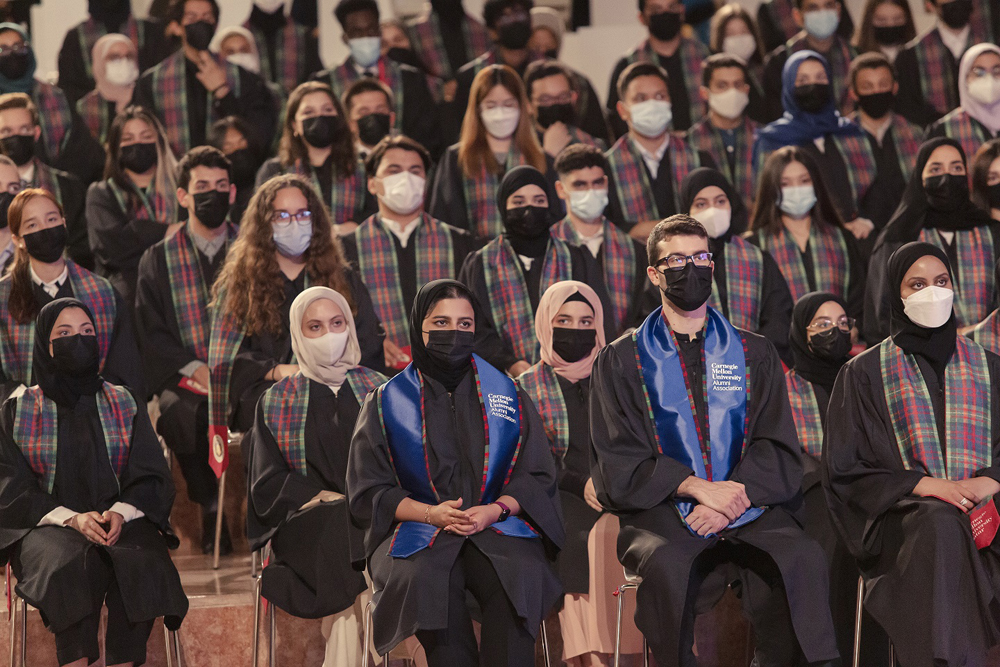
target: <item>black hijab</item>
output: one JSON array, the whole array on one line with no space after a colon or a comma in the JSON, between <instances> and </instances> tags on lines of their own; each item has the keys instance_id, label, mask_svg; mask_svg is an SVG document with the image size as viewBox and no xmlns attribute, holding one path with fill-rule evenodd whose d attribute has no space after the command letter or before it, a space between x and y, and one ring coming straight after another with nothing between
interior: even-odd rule
<instances>
[{"instance_id":1,"label":"black hijab","mask_svg":"<svg viewBox=\"0 0 1000 667\"><path fill-rule=\"evenodd\" d=\"M497 189L496 201L505 229L504 235L518 255L536 258L545 254L551 234L547 233L532 237L525 236L512 231L507 221L507 199L520 188L529 185L537 185L546 193L549 203L549 212L551 216L554 196L546 178L538 169L528 165L520 165L506 172Z\"/></svg>"},{"instance_id":2,"label":"black hijab","mask_svg":"<svg viewBox=\"0 0 1000 667\"><path fill-rule=\"evenodd\" d=\"M843 299L829 292L812 292L802 296L794 305L792 316L789 339L794 362L793 367L796 373L811 383L820 385L830 392L840 369L848 359L846 355L842 360L827 360L816 356L809 345L807 327L819 309L826 303L831 301L840 305L846 312L847 306Z\"/></svg>"},{"instance_id":3,"label":"black hijab","mask_svg":"<svg viewBox=\"0 0 1000 667\"><path fill-rule=\"evenodd\" d=\"M64 372L49 353L49 340L59 314L65 309L74 307L82 309L93 323L95 318L89 308L82 302L74 298L59 298L45 305L40 311L36 320L33 359L33 376L45 396L63 407L74 407L82 395L95 395L102 388L104 380L99 374L97 365L93 367L93 372L80 375L72 375Z\"/></svg>"},{"instance_id":4,"label":"black hijab","mask_svg":"<svg viewBox=\"0 0 1000 667\"><path fill-rule=\"evenodd\" d=\"M876 242L875 250L885 243L907 243L917 240L921 231L926 227L946 231L966 230L993 223L989 213L976 206L969 199L958 211L946 213L934 210L929 205L924 187L922 173L934 150L945 145L956 148L967 166L967 158L960 144L954 140L946 137L937 137L924 142L921 146L913 169L899 205Z\"/></svg>"},{"instance_id":5,"label":"black hijab","mask_svg":"<svg viewBox=\"0 0 1000 667\"><path fill-rule=\"evenodd\" d=\"M707 187L716 186L723 190L729 200L732 209L730 227L726 233L719 237L718 241L727 242L734 235L740 235L748 229L748 212L742 199L724 175L715 169L700 167L688 173L683 180L680 187L680 194L681 212L688 215L692 205L699 192Z\"/></svg>"},{"instance_id":6,"label":"black hijab","mask_svg":"<svg viewBox=\"0 0 1000 667\"><path fill-rule=\"evenodd\" d=\"M957 328L954 313L945 324L940 327L932 329L921 327L911 321L905 314L903 300L899 295L903 278L910 267L922 257L931 256L938 258L946 267L951 275L951 268L946 254L934 245L921 242L912 242L899 247L891 256L888 263L887 277L890 296L890 334L894 342L907 353L923 356L931 365L939 377L943 377L944 370L956 346Z\"/></svg>"},{"instance_id":7,"label":"black hijab","mask_svg":"<svg viewBox=\"0 0 1000 667\"><path fill-rule=\"evenodd\" d=\"M482 311L473 293L463 283L447 278L426 283L418 291L414 299L410 317L410 341L413 363L420 372L438 381L449 391L453 391L471 368L471 356L462 363L449 367L432 357L423 340L423 321L436 302L444 298L458 297L467 299L472 305L475 315L475 324L477 333L486 327L486 323L482 315ZM446 295L447 291L453 294Z\"/></svg>"}]
</instances>

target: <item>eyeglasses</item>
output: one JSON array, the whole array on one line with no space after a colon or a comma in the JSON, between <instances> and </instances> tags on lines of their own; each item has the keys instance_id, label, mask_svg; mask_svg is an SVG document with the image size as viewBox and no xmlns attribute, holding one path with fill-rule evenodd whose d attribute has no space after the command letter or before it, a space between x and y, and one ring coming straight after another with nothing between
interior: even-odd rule
<instances>
[{"instance_id":1,"label":"eyeglasses","mask_svg":"<svg viewBox=\"0 0 1000 667\"><path fill-rule=\"evenodd\" d=\"M822 318L808 325L806 328L815 331L826 331L836 326L843 331L848 332L852 330L856 322L855 318L844 316L835 322L828 318Z\"/></svg>"},{"instance_id":2,"label":"eyeglasses","mask_svg":"<svg viewBox=\"0 0 1000 667\"><path fill-rule=\"evenodd\" d=\"M556 96L544 95L540 96L534 101L537 106L545 107L560 104L569 104L572 100L572 92L566 92Z\"/></svg>"},{"instance_id":3,"label":"eyeglasses","mask_svg":"<svg viewBox=\"0 0 1000 667\"><path fill-rule=\"evenodd\" d=\"M10 55L25 55L29 53L30 47L26 44L20 44L0 47L0 57Z\"/></svg>"},{"instance_id":4,"label":"eyeglasses","mask_svg":"<svg viewBox=\"0 0 1000 667\"><path fill-rule=\"evenodd\" d=\"M286 211L275 211L271 220L273 226L280 228L287 228L293 221L300 224L311 223L313 218L312 212L308 210L303 210L291 215Z\"/></svg>"},{"instance_id":5,"label":"eyeglasses","mask_svg":"<svg viewBox=\"0 0 1000 667\"><path fill-rule=\"evenodd\" d=\"M697 267L708 267L712 264L713 253L709 252L703 252L692 255L671 254L659 260L654 266L657 270L667 270L678 271L683 269L689 262L693 264Z\"/></svg>"},{"instance_id":6,"label":"eyeglasses","mask_svg":"<svg viewBox=\"0 0 1000 667\"><path fill-rule=\"evenodd\" d=\"M988 69L984 67L978 66L971 68L971 74L977 78L983 78L989 75L995 78L1000 78L1000 65Z\"/></svg>"}]
</instances>

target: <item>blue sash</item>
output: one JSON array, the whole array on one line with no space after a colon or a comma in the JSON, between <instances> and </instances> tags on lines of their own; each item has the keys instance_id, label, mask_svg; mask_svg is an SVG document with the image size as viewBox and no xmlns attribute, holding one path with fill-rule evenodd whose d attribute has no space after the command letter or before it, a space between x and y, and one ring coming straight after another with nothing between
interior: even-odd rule
<instances>
[{"instance_id":1,"label":"blue sash","mask_svg":"<svg viewBox=\"0 0 1000 667\"><path fill-rule=\"evenodd\" d=\"M412 363L378 390L378 408L393 467L400 485L416 501L433 505L442 501L432 481L427 454L426 425L423 414L422 377ZM485 420L486 446L480 504L490 504L500 496L516 461L521 446L521 424L519 399L514 382L477 355L473 355L473 365L478 392ZM398 525L390 547L390 555L397 558L405 558L432 545L440 529L433 525L420 522L406 521ZM496 522L490 528L503 535L526 538L539 538L538 534L522 519L513 516L502 522Z\"/></svg>"},{"instance_id":2,"label":"blue sash","mask_svg":"<svg viewBox=\"0 0 1000 667\"><path fill-rule=\"evenodd\" d=\"M699 478L710 479L702 452L700 431L695 421L693 404L679 354L660 307L653 311L632 337L636 347L636 359L645 389L650 417L661 453L691 468ZM726 481L743 455L747 409L747 371L742 335L717 311L709 306L704 334L704 369L705 393L708 409L711 481ZM751 507L726 528L736 528L755 520L765 509ZM686 518L695 506L692 502L674 501L682 518Z\"/></svg>"}]
</instances>

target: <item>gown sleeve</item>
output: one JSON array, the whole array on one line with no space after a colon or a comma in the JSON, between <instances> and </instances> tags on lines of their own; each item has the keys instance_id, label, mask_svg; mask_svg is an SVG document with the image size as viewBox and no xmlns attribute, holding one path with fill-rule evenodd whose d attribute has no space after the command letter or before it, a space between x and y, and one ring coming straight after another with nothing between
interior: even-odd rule
<instances>
[{"instance_id":1,"label":"gown sleeve","mask_svg":"<svg viewBox=\"0 0 1000 667\"><path fill-rule=\"evenodd\" d=\"M121 384L132 390L143 405L148 394L132 316L133 304L127 304L115 289L116 314L113 331L109 345L109 349L103 372L105 379L114 384Z\"/></svg>"},{"instance_id":2,"label":"gown sleeve","mask_svg":"<svg viewBox=\"0 0 1000 667\"><path fill-rule=\"evenodd\" d=\"M137 411L133 421L132 434L126 467L119 479L120 494L118 501L132 505L144 513L147 518L159 527L161 531L170 534L169 518L175 495L175 488L171 474L166 464L159 441L150 421L144 399L133 390L133 394L137 407Z\"/></svg>"},{"instance_id":3,"label":"gown sleeve","mask_svg":"<svg viewBox=\"0 0 1000 667\"><path fill-rule=\"evenodd\" d=\"M447 149L439 163L435 172L428 211L431 216L457 228L472 231L473 227L472 223L467 216L464 197L463 176L457 160L458 146L454 145Z\"/></svg>"},{"instance_id":4,"label":"gown sleeve","mask_svg":"<svg viewBox=\"0 0 1000 667\"><path fill-rule=\"evenodd\" d=\"M758 333L773 343L781 359L790 365L792 361L788 339L794 303L788 286L775 261L768 252L763 252L763 271L761 291L760 322Z\"/></svg>"}]
</instances>

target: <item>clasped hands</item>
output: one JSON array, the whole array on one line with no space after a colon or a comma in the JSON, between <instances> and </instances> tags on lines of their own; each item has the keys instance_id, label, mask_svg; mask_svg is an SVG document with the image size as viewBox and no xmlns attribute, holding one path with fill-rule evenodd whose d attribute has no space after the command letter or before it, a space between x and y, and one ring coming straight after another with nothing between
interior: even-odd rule
<instances>
[{"instance_id":1,"label":"clasped hands","mask_svg":"<svg viewBox=\"0 0 1000 667\"><path fill-rule=\"evenodd\" d=\"M470 536L479 533L494 523L499 519L502 509L499 505L493 504L475 506L465 510L460 509L463 503L463 499L445 501L437 505L430 507L426 514L426 522L455 535Z\"/></svg>"},{"instance_id":2,"label":"clasped hands","mask_svg":"<svg viewBox=\"0 0 1000 667\"><path fill-rule=\"evenodd\" d=\"M119 539L124 521L124 517L117 512L109 510L102 513L95 511L76 514L63 524L78 531L89 540L97 544L107 546L113 546Z\"/></svg>"},{"instance_id":3,"label":"clasped hands","mask_svg":"<svg viewBox=\"0 0 1000 667\"><path fill-rule=\"evenodd\" d=\"M687 517L686 521L692 530L702 537L722 531L732 522L739 518L751 505L743 484L731 481L711 482L692 475L685 479L679 486L676 492L676 496L691 498L698 503Z\"/></svg>"},{"instance_id":4,"label":"clasped hands","mask_svg":"<svg viewBox=\"0 0 1000 667\"><path fill-rule=\"evenodd\" d=\"M932 497L951 504L964 513L971 511L974 507L987 498L1000 492L1000 483L990 477L976 477L955 481L927 476L921 479L913 489L913 494L922 497Z\"/></svg>"}]
</instances>

